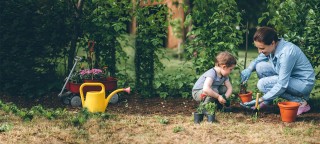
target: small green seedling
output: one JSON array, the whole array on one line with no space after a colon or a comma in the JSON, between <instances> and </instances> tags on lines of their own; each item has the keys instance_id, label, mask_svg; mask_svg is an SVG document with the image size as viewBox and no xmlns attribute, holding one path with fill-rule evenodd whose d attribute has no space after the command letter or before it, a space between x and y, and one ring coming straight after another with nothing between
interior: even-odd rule
<instances>
[{"instance_id":1,"label":"small green seedling","mask_svg":"<svg viewBox=\"0 0 320 144\"><path fill-rule=\"evenodd\" d=\"M199 114L203 114L203 110L205 110L205 104L204 106L203 102L201 102L198 107L197 110L198 115Z\"/></svg>"},{"instance_id":2,"label":"small green seedling","mask_svg":"<svg viewBox=\"0 0 320 144\"><path fill-rule=\"evenodd\" d=\"M216 108L217 107L216 103L210 102L206 104L205 107L205 108L208 113L208 114L212 115L215 114Z\"/></svg>"},{"instance_id":3,"label":"small green seedling","mask_svg":"<svg viewBox=\"0 0 320 144\"><path fill-rule=\"evenodd\" d=\"M181 126L176 126L175 128L174 126L173 132L176 133L183 131L185 129Z\"/></svg>"}]
</instances>

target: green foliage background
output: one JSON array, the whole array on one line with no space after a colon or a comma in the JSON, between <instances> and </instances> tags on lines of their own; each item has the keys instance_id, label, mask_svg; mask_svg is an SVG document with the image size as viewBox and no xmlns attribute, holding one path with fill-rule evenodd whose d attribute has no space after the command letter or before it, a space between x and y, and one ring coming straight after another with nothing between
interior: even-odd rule
<instances>
[{"instance_id":1,"label":"green foliage background","mask_svg":"<svg viewBox=\"0 0 320 144\"><path fill-rule=\"evenodd\" d=\"M145 97L150 97L154 96L154 77L156 69L163 69L163 65L161 63L157 54L161 50L159 49L164 47L165 40L167 33L166 31L167 27L166 21L167 11L168 11L166 5L158 5L152 7L148 6L144 7L138 7L136 11L137 15L137 34L135 44L135 65L136 81L135 85L136 87L136 91Z\"/></svg>"},{"instance_id":2,"label":"green foliage background","mask_svg":"<svg viewBox=\"0 0 320 144\"><path fill-rule=\"evenodd\" d=\"M213 67L214 65L213 61L215 56L221 51L228 51L236 55L238 51L240 42L242 44L242 35L243 31L237 30L236 26L240 25L241 17L241 13L238 11L236 2L232 0L230 1L216 0L212 1L200 0L195 1L191 1L190 6L183 6L187 9L192 9L186 17L184 25L192 28L187 34L187 38L184 44L185 56L187 60L192 60L193 66L182 65L182 66L172 73L168 74L160 73L156 75L155 84L156 93L163 98L170 96L181 96L186 98L191 96L191 91L194 83L200 74ZM188 73L186 69L192 69L194 72ZM195 51L198 56L193 56Z\"/></svg>"},{"instance_id":3,"label":"green foliage background","mask_svg":"<svg viewBox=\"0 0 320 144\"><path fill-rule=\"evenodd\" d=\"M186 44L186 49L190 57L192 57L194 66L198 74L200 74L214 66L214 59L217 54L221 51L228 51L237 56L238 45L243 41L242 35L243 31L237 30L235 27L241 25L241 14L237 8L237 3L233 0L224 1L222 0L215 0L211 1L203 0L197 0L192 2L192 9L189 15L186 16L185 25L191 25L192 29L187 35L189 38ZM197 53L195 57L194 53Z\"/></svg>"},{"instance_id":4,"label":"green foliage background","mask_svg":"<svg viewBox=\"0 0 320 144\"><path fill-rule=\"evenodd\" d=\"M8 0L0 2L0 16L1 20L0 31L1 35L0 42L1 51L0 52L0 67L1 71L0 76L1 81L0 88L1 92L7 92L32 97L32 95L40 95L48 92L47 90L53 87L57 77L55 69L58 66L57 59L67 44L70 30L70 25L66 22L68 18L68 13L67 8L68 4L63 1L52 1L30 0Z\"/></svg>"},{"instance_id":5,"label":"green foliage background","mask_svg":"<svg viewBox=\"0 0 320 144\"><path fill-rule=\"evenodd\" d=\"M84 44L90 39L96 41L95 48L95 52L97 60L95 67L102 68L103 66L107 66L111 76L116 76L116 62L120 61L120 58L126 59L127 56L122 49L119 42L118 37L122 41L126 40L120 36L128 32L127 28L131 19L132 15L131 11L132 7L131 3L128 1L103 0L102 0L94 0L90 4L86 10L87 17L85 17L86 21L84 28L87 31L82 40Z\"/></svg>"},{"instance_id":6,"label":"green foliage background","mask_svg":"<svg viewBox=\"0 0 320 144\"><path fill-rule=\"evenodd\" d=\"M53 0L49 1L33 0L5 0L0 2L0 81L0 92L15 96L23 96L27 98L42 96L50 92L55 92L61 89L63 80L70 70L71 62L80 49L87 51L87 40L96 40L95 51L96 60L95 67L100 68L107 65L111 75L119 78L121 85L132 86L136 92L145 97L158 96L165 98L171 96L177 96L190 97L190 91L198 75L214 66L213 60L217 53L225 50L237 55L240 45L244 43L243 35L245 31L235 29L236 25L243 27L243 10L239 8L237 2L243 5L243 1L227 0L189 0L190 5L183 5L186 14L184 31L189 28L183 48L186 60L192 60L194 66L182 67L169 74L163 73L164 67L160 60L166 55L163 48L166 44L168 12L166 5L139 7L139 1L133 5L130 1L112 0L85 0L81 10L77 10L77 0ZM275 27L283 37L299 45L307 55L318 72L317 79L319 79L319 0L288 0L284 1L276 0L266 0L268 10L261 17L258 21L261 25L266 24ZM135 51L134 68L135 77L129 77L126 68L118 69L120 64L127 63L129 58L123 47L131 45L124 35L128 34L130 24L133 15L137 18L137 33L132 47ZM176 1L174 5L180 5Z\"/></svg>"}]
</instances>

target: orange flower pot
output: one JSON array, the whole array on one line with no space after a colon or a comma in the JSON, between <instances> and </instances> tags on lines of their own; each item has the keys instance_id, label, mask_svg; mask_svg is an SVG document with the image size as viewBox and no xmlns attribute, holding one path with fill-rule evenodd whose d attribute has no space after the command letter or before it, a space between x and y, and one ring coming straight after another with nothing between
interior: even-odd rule
<instances>
[{"instance_id":1,"label":"orange flower pot","mask_svg":"<svg viewBox=\"0 0 320 144\"><path fill-rule=\"evenodd\" d=\"M249 102L252 100L252 93L250 90L248 93L244 94L239 94L241 93L238 94L240 99L241 99L242 103Z\"/></svg>"},{"instance_id":2,"label":"orange flower pot","mask_svg":"<svg viewBox=\"0 0 320 144\"><path fill-rule=\"evenodd\" d=\"M300 105L298 102L279 102L278 105L280 110L281 120L284 122L294 122L296 118L297 112Z\"/></svg>"}]
</instances>

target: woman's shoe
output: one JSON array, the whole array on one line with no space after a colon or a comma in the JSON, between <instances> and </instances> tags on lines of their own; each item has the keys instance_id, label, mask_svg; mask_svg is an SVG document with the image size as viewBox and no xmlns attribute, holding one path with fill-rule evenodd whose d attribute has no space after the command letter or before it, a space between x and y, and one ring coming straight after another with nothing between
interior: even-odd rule
<instances>
[{"instance_id":1,"label":"woman's shoe","mask_svg":"<svg viewBox=\"0 0 320 144\"><path fill-rule=\"evenodd\" d=\"M300 105L302 106L299 106L297 113L297 115L299 115L303 113L308 112L311 108L308 104L304 106Z\"/></svg>"}]
</instances>

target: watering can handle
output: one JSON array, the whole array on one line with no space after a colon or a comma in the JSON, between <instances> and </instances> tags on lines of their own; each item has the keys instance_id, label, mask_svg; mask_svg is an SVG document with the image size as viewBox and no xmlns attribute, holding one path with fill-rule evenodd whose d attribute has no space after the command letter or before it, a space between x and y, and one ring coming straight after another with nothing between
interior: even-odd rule
<instances>
[{"instance_id":1,"label":"watering can handle","mask_svg":"<svg viewBox=\"0 0 320 144\"><path fill-rule=\"evenodd\" d=\"M80 95L82 103L83 105L84 103L84 99L83 88L86 86L100 86L101 87L101 91L98 93L105 92L105 86L101 83L97 83L99 82L95 83L84 83L80 86L79 91L80 89Z\"/></svg>"}]
</instances>

